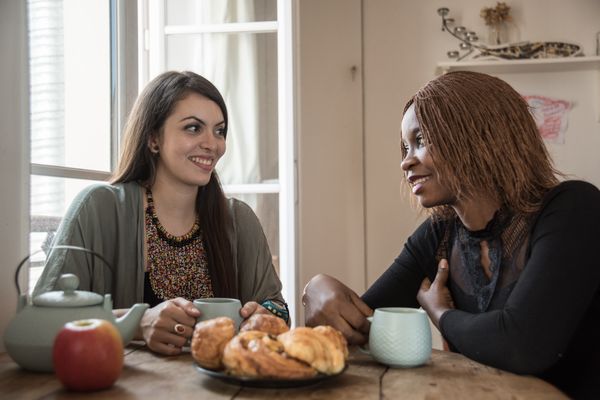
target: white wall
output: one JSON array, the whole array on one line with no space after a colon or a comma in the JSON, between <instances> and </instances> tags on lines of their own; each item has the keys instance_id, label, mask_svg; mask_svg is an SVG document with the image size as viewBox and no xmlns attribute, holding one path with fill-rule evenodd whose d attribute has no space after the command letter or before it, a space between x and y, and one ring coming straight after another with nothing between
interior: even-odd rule
<instances>
[{"instance_id":1,"label":"white wall","mask_svg":"<svg viewBox=\"0 0 600 400\"><path fill-rule=\"evenodd\" d=\"M298 238L299 294L309 278L321 272L327 272L339 278L361 294L365 290L364 247L363 155L361 52L361 0L303 0L298 2L299 13L298 24L298 116L298 223L299 233ZM299 321L303 324L303 316L299 315Z\"/></svg>"},{"instance_id":2,"label":"white wall","mask_svg":"<svg viewBox=\"0 0 600 400\"><path fill-rule=\"evenodd\" d=\"M0 182L2 186L0 197L0 301L2 308L0 315L0 338L3 338L6 327L15 314L17 296L13 278L16 266L20 260L27 252L27 240L29 220L29 173L28 160L29 148L27 128L28 122L28 103L27 60L25 39L26 35L26 2L19 0L2 0L0 4L0 75L0 120L2 125L0 145ZM24 270L21 277L21 289L25 288L27 274ZM0 351L4 351L3 339L0 343Z\"/></svg>"}]
</instances>

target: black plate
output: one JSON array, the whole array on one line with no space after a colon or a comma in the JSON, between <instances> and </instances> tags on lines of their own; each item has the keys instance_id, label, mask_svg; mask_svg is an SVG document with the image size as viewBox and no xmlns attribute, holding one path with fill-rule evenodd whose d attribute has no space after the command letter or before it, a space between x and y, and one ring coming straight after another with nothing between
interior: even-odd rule
<instances>
[{"instance_id":1,"label":"black plate","mask_svg":"<svg viewBox=\"0 0 600 400\"><path fill-rule=\"evenodd\" d=\"M311 378L301 379L265 379L257 378L241 377L230 375L222 371L217 371L204 368L194 362L195 368L201 372L207 375L227 383L242 386L261 388L291 388L311 385L334 378L342 374L347 369L347 364L340 373L333 375L328 375L319 373Z\"/></svg>"}]
</instances>

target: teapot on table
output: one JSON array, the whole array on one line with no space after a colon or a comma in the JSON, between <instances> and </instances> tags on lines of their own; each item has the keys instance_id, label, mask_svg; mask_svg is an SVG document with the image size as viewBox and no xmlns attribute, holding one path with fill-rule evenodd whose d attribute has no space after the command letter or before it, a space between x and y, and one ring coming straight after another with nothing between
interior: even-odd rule
<instances>
[{"instance_id":1,"label":"teapot on table","mask_svg":"<svg viewBox=\"0 0 600 400\"><path fill-rule=\"evenodd\" d=\"M101 295L96 293L76 290L79 284L79 278L73 274L62 274L58 281L58 286L61 290L47 292L37 295L30 302L27 294L21 294L18 282L18 274L21 267L29 257L28 255L18 266L15 275L15 281L19 297L17 308L17 313L8 326L4 335L4 342L7 352L14 361L23 368L32 371L53 372L52 350L55 337L65 323L76 320L94 318L107 320L115 325L120 333L124 345L128 344L133 338L148 304L135 304L123 317L115 318L112 312L112 299L110 294ZM54 248L63 248L84 251L97 256L108 265L107 261L98 254L90 250L74 246L54 246Z\"/></svg>"}]
</instances>

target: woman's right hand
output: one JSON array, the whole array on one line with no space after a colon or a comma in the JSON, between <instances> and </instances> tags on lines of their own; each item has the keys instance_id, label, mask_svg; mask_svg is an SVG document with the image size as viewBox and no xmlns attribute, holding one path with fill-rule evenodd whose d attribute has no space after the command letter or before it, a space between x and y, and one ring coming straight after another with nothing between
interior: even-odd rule
<instances>
[{"instance_id":1,"label":"woman's right hand","mask_svg":"<svg viewBox=\"0 0 600 400\"><path fill-rule=\"evenodd\" d=\"M363 344L367 342L370 324L366 318L374 313L369 306L361 300L355 292L333 277L323 274L319 274L311 279L305 287L302 301L305 311L305 322L306 326L329 325L341 331L346 338L349 344Z\"/></svg>"},{"instance_id":2,"label":"woman's right hand","mask_svg":"<svg viewBox=\"0 0 600 400\"><path fill-rule=\"evenodd\" d=\"M167 355L173 355L180 354L183 347L192 336L197 317L202 313L191 302L182 298L176 298L165 301L150 309L146 310L143 316L140 324L143 338L149 348L155 352Z\"/></svg>"}]
</instances>

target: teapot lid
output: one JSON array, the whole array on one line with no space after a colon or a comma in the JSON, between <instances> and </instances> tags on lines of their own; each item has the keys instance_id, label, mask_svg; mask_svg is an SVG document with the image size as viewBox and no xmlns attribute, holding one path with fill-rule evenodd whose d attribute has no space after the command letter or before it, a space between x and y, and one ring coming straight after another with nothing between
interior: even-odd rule
<instances>
[{"instance_id":1,"label":"teapot lid","mask_svg":"<svg viewBox=\"0 0 600 400\"><path fill-rule=\"evenodd\" d=\"M96 305L103 303L104 298L102 295L92 292L74 290L79 286L79 280L77 276L73 274L62 274L58 280L58 286L61 290L46 292L39 295L33 298L33 303L35 306L52 307L80 307Z\"/></svg>"}]
</instances>

